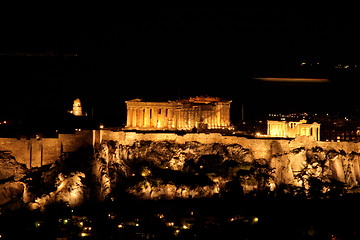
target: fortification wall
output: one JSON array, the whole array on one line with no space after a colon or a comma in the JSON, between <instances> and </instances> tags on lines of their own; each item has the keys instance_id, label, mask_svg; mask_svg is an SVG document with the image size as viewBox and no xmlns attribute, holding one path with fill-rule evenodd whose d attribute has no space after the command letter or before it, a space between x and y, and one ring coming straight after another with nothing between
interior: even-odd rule
<instances>
[{"instance_id":1,"label":"fortification wall","mask_svg":"<svg viewBox=\"0 0 360 240\"><path fill-rule=\"evenodd\" d=\"M355 152L360 154L360 143L348 142L326 142L316 141L309 137L303 136L298 137L292 140L284 139L267 139L265 138L249 139L243 137L231 136L223 136L219 133L190 133L183 135L178 135L174 133L148 133L126 132L123 131L115 132L108 130L100 130L97 138L94 142L101 142L105 140L110 140L122 142L122 144L131 145L137 141L170 141L181 144L188 142L195 141L204 144L209 144L216 143L228 145L234 144L238 144L253 151L255 159L263 158L268 159L273 154L275 154L273 145L276 143L277 152L288 152L296 148L306 147L307 149L315 147L320 147L325 150L335 149L336 150L342 150L348 153Z\"/></svg>"},{"instance_id":2,"label":"fortification wall","mask_svg":"<svg viewBox=\"0 0 360 240\"><path fill-rule=\"evenodd\" d=\"M49 164L53 163L64 152L73 152L83 147L93 145L93 131L89 131L85 131L77 132L74 134L59 134L57 138L24 139L10 138L0 138L0 151L6 151L11 153L19 163L25 164L29 168L38 167Z\"/></svg>"},{"instance_id":3,"label":"fortification wall","mask_svg":"<svg viewBox=\"0 0 360 240\"><path fill-rule=\"evenodd\" d=\"M316 146L328 150L332 149L345 151L347 153L355 152L360 154L360 143L346 142L325 142L315 141L308 137L298 137L294 140L278 139L248 139L243 137L231 136L223 136L218 133L190 133L183 135L178 135L174 133L144 133L104 130L84 130L73 134L59 134L57 138L26 139L6 138L0 138L0 151L8 151L15 157L18 162L25 164L28 168L37 167L53 163L64 152L73 152L83 147L90 146L100 143L105 140L111 140L120 142L125 145L132 145L137 141L168 141L183 144L187 142L198 142L204 144L208 144L217 143L227 145L238 144L245 148L250 149L255 159L263 158L268 159L274 154L281 152L288 152L295 148L306 147L308 149Z\"/></svg>"}]
</instances>

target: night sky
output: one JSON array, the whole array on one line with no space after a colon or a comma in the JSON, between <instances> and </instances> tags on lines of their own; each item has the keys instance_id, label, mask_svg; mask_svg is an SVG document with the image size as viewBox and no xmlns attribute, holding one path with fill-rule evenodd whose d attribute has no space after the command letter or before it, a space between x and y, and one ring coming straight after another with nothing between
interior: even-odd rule
<instances>
[{"instance_id":1,"label":"night sky","mask_svg":"<svg viewBox=\"0 0 360 240\"><path fill-rule=\"evenodd\" d=\"M87 17L73 18L63 15L50 18L41 15L24 19L16 17L3 23L0 44L1 77L2 89L0 96L1 118L13 118L20 119L56 117L71 108L73 99L80 96L87 111L93 108L94 116L100 120L110 120L120 125L125 123L126 110L124 101L135 98L147 100L173 100L199 95L211 95L233 100L231 113L233 122L240 120L241 104L245 106L245 118L256 119L272 112L355 112L360 106L358 99L358 85L360 69L359 19L355 10L341 9L257 8L206 9L202 8L160 9L136 9L119 9L117 16L103 17L91 15ZM330 79L328 83L284 83L264 82L254 79L263 77L318 78ZM339 63L342 68L335 68Z\"/></svg>"}]
</instances>

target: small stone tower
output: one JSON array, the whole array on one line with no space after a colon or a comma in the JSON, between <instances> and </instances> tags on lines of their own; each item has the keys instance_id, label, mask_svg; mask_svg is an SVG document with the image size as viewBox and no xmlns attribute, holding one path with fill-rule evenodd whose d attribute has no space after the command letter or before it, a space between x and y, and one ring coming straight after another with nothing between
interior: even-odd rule
<instances>
[{"instance_id":1,"label":"small stone tower","mask_svg":"<svg viewBox=\"0 0 360 240\"><path fill-rule=\"evenodd\" d=\"M78 98L74 100L72 114L76 116L83 116L82 108L80 99Z\"/></svg>"}]
</instances>

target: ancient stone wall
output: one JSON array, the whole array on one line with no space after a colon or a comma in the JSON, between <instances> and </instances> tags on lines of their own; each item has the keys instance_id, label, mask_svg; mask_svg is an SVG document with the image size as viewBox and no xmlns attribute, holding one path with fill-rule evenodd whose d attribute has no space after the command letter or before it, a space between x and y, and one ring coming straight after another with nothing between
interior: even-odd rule
<instances>
[{"instance_id":1,"label":"ancient stone wall","mask_svg":"<svg viewBox=\"0 0 360 240\"><path fill-rule=\"evenodd\" d=\"M294 174L304 169L304 162L309 158L308 154L312 154L317 149L321 149L322 154L334 153L334 156L326 155L327 158L334 175L334 179L344 182L347 170L343 166L348 160L360 155L360 143L348 142L324 142L316 141L312 138L305 136L300 136L293 140L279 139L268 139L264 138L254 139L248 139L243 137L231 136L223 136L218 133L212 133L208 134L204 133L191 133L183 135L178 135L174 133L147 133L125 132L120 132L102 131L99 138L100 142L112 140L117 141L122 144L131 146L138 141L151 141L156 142L167 141L179 144L184 144L187 142L197 142L201 144L208 144L237 145L250 150L252 161L263 159L272 164L277 171L276 175L280 182L291 183L294 179ZM356 175L353 177L360 181L360 166L357 161L358 157L356 157L356 161L351 163L351 172Z\"/></svg>"},{"instance_id":2,"label":"ancient stone wall","mask_svg":"<svg viewBox=\"0 0 360 240\"><path fill-rule=\"evenodd\" d=\"M330 150L343 151L347 153L360 153L360 143L348 142L327 142L315 141L308 137L298 137L294 140L278 139L248 139L243 137L231 136L223 136L218 133L191 133L180 135L173 133L144 133L104 130L86 130L73 134L59 134L57 138L26 139L6 138L0 138L0 151L7 151L16 158L16 161L25 164L28 168L37 167L53 163L63 152L73 152L83 147L94 145L102 142L111 140L119 142L125 145L132 145L137 141L168 141L181 144L188 142L198 142L202 144L208 144L217 143L227 145L237 144L251 150L254 159L269 159L272 155L282 153L288 153L294 149L299 148L304 148L308 149L316 147L320 147L325 150Z\"/></svg>"},{"instance_id":3,"label":"ancient stone wall","mask_svg":"<svg viewBox=\"0 0 360 240\"><path fill-rule=\"evenodd\" d=\"M99 143L105 140L121 141L124 145L131 145L137 141L172 141L181 144L188 142L198 142L204 144L218 143L227 145L234 144L238 144L253 150L254 153L258 155L257 159L269 153L270 146L275 140L284 151L288 151L293 148L306 146L308 148L318 146L327 149L342 149L347 152L352 151L359 152L360 148L360 143L350 142L328 142L316 141L312 138L305 136L300 136L293 140L283 139L264 138L250 139L242 137L232 136L224 136L219 133L190 133L182 135L179 135L175 133L153 133L149 132L145 133L131 132L104 130L100 130L96 132L97 136L94 140L95 142Z\"/></svg>"},{"instance_id":4,"label":"ancient stone wall","mask_svg":"<svg viewBox=\"0 0 360 240\"><path fill-rule=\"evenodd\" d=\"M39 167L43 165L51 164L64 152L73 152L77 150L82 147L89 146L93 144L93 131L81 131L74 134L59 134L57 138L42 138L38 139L32 138L28 139L20 138L22 139L12 138L0 138L0 151L8 152L15 157L16 161L20 163L25 164L28 168Z\"/></svg>"},{"instance_id":5,"label":"ancient stone wall","mask_svg":"<svg viewBox=\"0 0 360 240\"><path fill-rule=\"evenodd\" d=\"M110 140L117 141L121 142L126 145L131 145L137 141L169 141L181 144L188 142L198 142L202 144L209 144L216 143L228 145L235 144L243 145L242 146L252 150L255 155L254 158L268 158L271 154L270 150L270 146L273 141L277 141L284 151L288 151L292 141L288 140L276 139L248 139L243 137L231 136L223 136L219 133L189 133L184 135L180 135L173 133L151 133L123 132L124 131L115 132L107 130L100 130L100 133L97 142L101 142L105 140L109 141ZM314 144L311 140L307 138L303 138L302 142L306 141L307 142Z\"/></svg>"}]
</instances>

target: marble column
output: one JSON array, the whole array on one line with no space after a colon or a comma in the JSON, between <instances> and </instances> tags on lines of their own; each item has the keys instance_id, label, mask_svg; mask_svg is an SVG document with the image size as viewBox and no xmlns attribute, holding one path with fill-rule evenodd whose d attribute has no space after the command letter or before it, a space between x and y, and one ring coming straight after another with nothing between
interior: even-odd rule
<instances>
[{"instance_id":1,"label":"marble column","mask_svg":"<svg viewBox=\"0 0 360 240\"><path fill-rule=\"evenodd\" d=\"M177 126L177 109L175 108L176 109L172 109L171 114L172 124L172 128L175 128L176 130Z\"/></svg>"},{"instance_id":2,"label":"marble column","mask_svg":"<svg viewBox=\"0 0 360 240\"><path fill-rule=\"evenodd\" d=\"M144 108L140 108L139 111L139 126L142 127L144 126Z\"/></svg>"},{"instance_id":3,"label":"marble column","mask_svg":"<svg viewBox=\"0 0 360 240\"><path fill-rule=\"evenodd\" d=\"M159 109L158 108L154 108L153 111L154 123L154 127L157 128L158 126L158 113Z\"/></svg>"},{"instance_id":4,"label":"marble column","mask_svg":"<svg viewBox=\"0 0 360 240\"><path fill-rule=\"evenodd\" d=\"M192 109L190 111L190 117L189 115L190 121L190 128L192 129L197 126L194 124L196 123L195 118L195 111L196 110Z\"/></svg>"},{"instance_id":5,"label":"marble column","mask_svg":"<svg viewBox=\"0 0 360 240\"><path fill-rule=\"evenodd\" d=\"M127 108L127 122L126 126L129 127L131 127L131 109L129 108Z\"/></svg>"},{"instance_id":6,"label":"marble column","mask_svg":"<svg viewBox=\"0 0 360 240\"><path fill-rule=\"evenodd\" d=\"M183 129L183 117L184 113L183 115L183 109L179 109L178 120L178 129L181 129L179 130Z\"/></svg>"},{"instance_id":7,"label":"marble column","mask_svg":"<svg viewBox=\"0 0 360 240\"><path fill-rule=\"evenodd\" d=\"M168 128L168 124L169 110L167 107L165 110L164 108L164 116L163 114L164 118L164 123L163 123L165 128Z\"/></svg>"},{"instance_id":8,"label":"marble column","mask_svg":"<svg viewBox=\"0 0 360 240\"><path fill-rule=\"evenodd\" d=\"M230 107L228 106L226 106L225 111L225 124L226 126L230 126Z\"/></svg>"},{"instance_id":9,"label":"marble column","mask_svg":"<svg viewBox=\"0 0 360 240\"><path fill-rule=\"evenodd\" d=\"M164 128L166 127L166 123L165 119L166 115L166 110L167 109L163 108L161 110L161 127Z\"/></svg>"},{"instance_id":10,"label":"marble column","mask_svg":"<svg viewBox=\"0 0 360 240\"><path fill-rule=\"evenodd\" d=\"M132 108L132 127L137 127L136 122L137 115L136 112L136 108Z\"/></svg>"},{"instance_id":11,"label":"marble column","mask_svg":"<svg viewBox=\"0 0 360 240\"><path fill-rule=\"evenodd\" d=\"M154 123L153 125L154 115L154 109L152 108L149 109L149 114L150 118L149 121L150 119L149 126L149 127L153 127Z\"/></svg>"},{"instance_id":12,"label":"marble column","mask_svg":"<svg viewBox=\"0 0 360 240\"><path fill-rule=\"evenodd\" d=\"M190 126L190 121L191 123L190 118L190 111L188 108L186 111L186 119L185 117L186 124L186 128L188 129L192 128Z\"/></svg>"},{"instance_id":13,"label":"marble column","mask_svg":"<svg viewBox=\"0 0 360 240\"><path fill-rule=\"evenodd\" d=\"M177 129L181 130L182 128L182 120L181 122L182 116L182 109L179 109L177 115Z\"/></svg>"},{"instance_id":14,"label":"marble column","mask_svg":"<svg viewBox=\"0 0 360 240\"><path fill-rule=\"evenodd\" d=\"M149 127L150 125L150 109L146 108L145 109L145 124L144 122L145 126L145 127Z\"/></svg>"}]
</instances>

